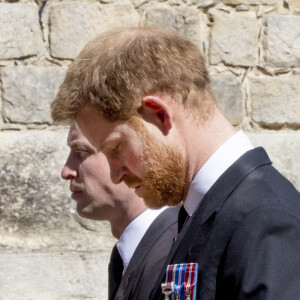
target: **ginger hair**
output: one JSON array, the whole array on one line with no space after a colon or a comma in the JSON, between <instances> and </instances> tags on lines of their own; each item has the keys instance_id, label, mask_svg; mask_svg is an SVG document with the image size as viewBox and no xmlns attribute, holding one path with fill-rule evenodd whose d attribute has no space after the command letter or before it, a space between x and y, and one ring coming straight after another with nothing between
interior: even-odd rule
<instances>
[{"instance_id":1,"label":"ginger hair","mask_svg":"<svg viewBox=\"0 0 300 300\"><path fill-rule=\"evenodd\" d=\"M202 115L208 112L211 105L215 101L210 91L208 73L203 56L198 48L184 37L173 33L168 33L152 28L126 28L128 29L113 30L103 33L87 44L75 60L70 64L63 82L56 97L51 106L52 117L55 122L70 122L74 120L79 110L86 105L94 107L101 112L108 121L127 120L132 116L138 114L141 98L146 95L157 93L171 96L185 106Z\"/></svg>"}]
</instances>

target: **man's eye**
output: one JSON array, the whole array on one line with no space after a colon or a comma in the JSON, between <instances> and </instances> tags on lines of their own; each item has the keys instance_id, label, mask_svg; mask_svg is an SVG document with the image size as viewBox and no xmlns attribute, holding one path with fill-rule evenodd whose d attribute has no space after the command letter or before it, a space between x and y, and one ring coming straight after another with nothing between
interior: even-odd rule
<instances>
[{"instance_id":1,"label":"man's eye","mask_svg":"<svg viewBox=\"0 0 300 300\"><path fill-rule=\"evenodd\" d=\"M117 145L117 146L112 149L113 154L118 154L120 149L120 144Z\"/></svg>"},{"instance_id":2,"label":"man's eye","mask_svg":"<svg viewBox=\"0 0 300 300\"><path fill-rule=\"evenodd\" d=\"M77 150L76 153L79 158L82 159L86 158L89 154L89 152L84 150Z\"/></svg>"}]
</instances>

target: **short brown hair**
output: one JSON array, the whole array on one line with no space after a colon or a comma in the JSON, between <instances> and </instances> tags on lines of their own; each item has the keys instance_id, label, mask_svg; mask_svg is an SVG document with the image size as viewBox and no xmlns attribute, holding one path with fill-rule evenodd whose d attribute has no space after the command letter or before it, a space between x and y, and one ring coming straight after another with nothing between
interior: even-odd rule
<instances>
[{"instance_id":1,"label":"short brown hair","mask_svg":"<svg viewBox=\"0 0 300 300\"><path fill-rule=\"evenodd\" d=\"M206 112L200 107L207 105L205 99L199 99L199 92L209 91L209 78L204 59L199 49L185 38L173 33L167 33L156 29L144 28L131 28L109 31L99 36L87 45L69 67L65 78L54 101L51 106L53 119L57 122L73 121L79 110L86 104L92 105L102 112L105 118L111 121L128 119L136 113L142 96L152 93L165 93L173 97L188 107L197 108Z\"/></svg>"}]
</instances>

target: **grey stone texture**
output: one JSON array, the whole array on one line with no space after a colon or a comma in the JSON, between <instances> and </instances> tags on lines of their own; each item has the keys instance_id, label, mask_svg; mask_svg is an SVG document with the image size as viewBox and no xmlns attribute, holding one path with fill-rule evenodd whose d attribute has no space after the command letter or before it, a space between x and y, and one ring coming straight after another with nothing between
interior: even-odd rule
<instances>
[{"instance_id":1,"label":"grey stone texture","mask_svg":"<svg viewBox=\"0 0 300 300\"><path fill-rule=\"evenodd\" d=\"M225 4L232 5L246 4L247 5L273 5L277 3L277 0L225 0L221 1Z\"/></svg>"},{"instance_id":2,"label":"grey stone texture","mask_svg":"<svg viewBox=\"0 0 300 300\"><path fill-rule=\"evenodd\" d=\"M297 132L285 131L287 132L270 132L257 134L249 133L248 135L250 139L255 146L263 146L266 150L274 166L278 170L295 185L299 192L300 190L300 157L299 153L300 145L300 134Z\"/></svg>"},{"instance_id":3,"label":"grey stone texture","mask_svg":"<svg viewBox=\"0 0 300 300\"><path fill-rule=\"evenodd\" d=\"M4 218L6 222L12 222L16 221L25 226L32 226L39 223L44 223L51 224L56 226L58 221L56 217L58 214L63 215L67 215L71 208L71 202L68 198L67 188L60 178L60 171L63 165L63 157L67 157L68 150L66 146L66 131L34 131L16 132L12 135L9 131L1 132L0 157L1 172L0 173L0 187L1 195L0 202L1 218L0 223L4 222Z\"/></svg>"},{"instance_id":4,"label":"grey stone texture","mask_svg":"<svg viewBox=\"0 0 300 300\"><path fill-rule=\"evenodd\" d=\"M238 4L236 7L236 11L249 11L250 10L250 6L245 4Z\"/></svg>"},{"instance_id":5,"label":"grey stone texture","mask_svg":"<svg viewBox=\"0 0 300 300\"><path fill-rule=\"evenodd\" d=\"M201 40L201 29L200 25L201 23L199 11L193 8L182 8L172 7L166 4L164 5L161 4L150 7L145 10L143 14L142 23L145 26L152 26L165 29L164 30L177 32L183 35L195 43L199 45Z\"/></svg>"},{"instance_id":6,"label":"grey stone texture","mask_svg":"<svg viewBox=\"0 0 300 300\"><path fill-rule=\"evenodd\" d=\"M60 173L70 150L66 147L67 130L52 131L42 130L16 131L13 135L8 131L0 132L0 167L0 215L0 251L6 248L15 249L30 249L36 250L47 249L55 250L62 249L69 250L94 251L98 249L108 250L115 240L111 237L109 225L105 222L94 222L80 218L75 212L75 202L70 198L69 183L63 181L60 177Z\"/></svg>"},{"instance_id":7,"label":"grey stone texture","mask_svg":"<svg viewBox=\"0 0 300 300\"><path fill-rule=\"evenodd\" d=\"M67 130L51 131L31 130L12 134L8 131L0 132L0 216L0 292L0 299L46 299L107 299L107 269L111 248L115 242L107 222L98 222L82 219L74 213L75 204L70 198L67 182L63 182L60 178L60 172L69 151L66 146Z\"/></svg>"},{"instance_id":8,"label":"grey stone texture","mask_svg":"<svg viewBox=\"0 0 300 300\"><path fill-rule=\"evenodd\" d=\"M264 21L266 27L265 30L264 41L266 61L270 66L285 67L300 67L300 16L283 15L277 14L273 14L266 17Z\"/></svg>"},{"instance_id":9,"label":"grey stone texture","mask_svg":"<svg viewBox=\"0 0 300 300\"><path fill-rule=\"evenodd\" d=\"M59 252L26 252L15 251L11 252L0 252L0 262L1 300L27 300L31 299L52 300L76 300L81 299L102 300L107 299L107 267L109 260L109 253L99 251L97 252L67 252L63 251Z\"/></svg>"},{"instance_id":10,"label":"grey stone texture","mask_svg":"<svg viewBox=\"0 0 300 300\"><path fill-rule=\"evenodd\" d=\"M0 59L10 59L36 55L42 48L42 34L39 23L38 7L34 4L28 3L29 4L0 3Z\"/></svg>"},{"instance_id":11,"label":"grey stone texture","mask_svg":"<svg viewBox=\"0 0 300 300\"><path fill-rule=\"evenodd\" d=\"M98 5L91 3L69 2L65 2L63 3L56 3L51 6L50 15L50 47L52 56L60 58L75 58L79 53L87 42L93 38L101 28L101 20L102 16Z\"/></svg>"},{"instance_id":12,"label":"grey stone texture","mask_svg":"<svg viewBox=\"0 0 300 300\"><path fill-rule=\"evenodd\" d=\"M206 8L216 5L222 1L220 0L191 0L192 5L193 4L195 4L198 6L196 7L202 8Z\"/></svg>"},{"instance_id":13,"label":"grey stone texture","mask_svg":"<svg viewBox=\"0 0 300 300\"><path fill-rule=\"evenodd\" d=\"M300 12L300 0L286 0L288 1L284 1L288 3L289 10L293 13L299 14Z\"/></svg>"},{"instance_id":14,"label":"grey stone texture","mask_svg":"<svg viewBox=\"0 0 300 300\"><path fill-rule=\"evenodd\" d=\"M211 76L211 86L215 96L218 102L219 107L232 124L237 125L241 123L243 118L243 107L244 103L243 102L242 87L240 82L233 74L229 73L223 73L217 75Z\"/></svg>"},{"instance_id":15,"label":"grey stone texture","mask_svg":"<svg viewBox=\"0 0 300 300\"><path fill-rule=\"evenodd\" d=\"M256 64L258 36L258 22L254 15L245 12L237 13L225 13L215 12L213 15L213 25L210 38L210 63L214 65L223 62L224 64L236 66L252 66Z\"/></svg>"},{"instance_id":16,"label":"grey stone texture","mask_svg":"<svg viewBox=\"0 0 300 300\"><path fill-rule=\"evenodd\" d=\"M295 74L294 76L276 77L265 77L253 76L249 77L249 82L252 105L252 119L262 125L273 126L286 125L295 126L299 126L300 120L300 76Z\"/></svg>"},{"instance_id":17,"label":"grey stone texture","mask_svg":"<svg viewBox=\"0 0 300 300\"><path fill-rule=\"evenodd\" d=\"M50 104L53 100L64 77L66 69L57 67L47 67L19 66L17 67L6 67L2 69L0 73L2 84L3 114L5 119L9 122L30 124L28 123L46 123L51 124L52 120L50 114Z\"/></svg>"},{"instance_id":18,"label":"grey stone texture","mask_svg":"<svg viewBox=\"0 0 300 300\"><path fill-rule=\"evenodd\" d=\"M108 29L116 26L151 25L183 34L203 50L210 65L212 87L222 111L233 124L245 129L254 145L265 147L276 167L300 190L300 14L300 0L180 0L153 1L149 0L0 0L0 300L44 300L107 299L107 270L110 252L116 240L111 235L109 223L92 221L80 218L76 213L76 204L70 197L69 184L59 177L69 150L66 144L67 128L53 126L49 111L49 107L65 74L65 69L72 59L76 57L87 42Z\"/></svg>"},{"instance_id":19,"label":"grey stone texture","mask_svg":"<svg viewBox=\"0 0 300 300\"><path fill-rule=\"evenodd\" d=\"M129 3L111 4L102 5L95 3L67 2L51 4L49 20L50 18L50 43L51 55L54 57L68 59L74 59L86 44L88 42L111 27L114 26L118 27L132 25L137 25L139 20L138 14L134 9L133 5Z\"/></svg>"}]
</instances>

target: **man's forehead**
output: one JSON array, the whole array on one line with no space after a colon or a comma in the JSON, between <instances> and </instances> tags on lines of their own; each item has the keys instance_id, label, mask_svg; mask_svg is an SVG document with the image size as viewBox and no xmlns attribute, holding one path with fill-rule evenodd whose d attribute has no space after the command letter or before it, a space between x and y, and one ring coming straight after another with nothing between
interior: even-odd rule
<instances>
[{"instance_id":1,"label":"man's forehead","mask_svg":"<svg viewBox=\"0 0 300 300\"><path fill-rule=\"evenodd\" d=\"M79 111L75 119L75 121L77 125L86 136L94 136L92 137L98 136L100 137L105 134L105 133L110 127L110 123L94 108L87 106L86 106Z\"/></svg>"},{"instance_id":2,"label":"man's forehead","mask_svg":"<svg viewBox=\"0 0 300 300\"><path fill-rule=\"evenodd\" d=\"M75 121L78 128L80 128L82 134L94 145L101 148L107 142L114 139L119 138L121 134L125 132L128 127L127 121L119 121L111 122L104 118L96 109L89 107L81 110L76 117Z\"/></svg>"},{"instance_id":3,"label":"man's forehead","mask_svg":"<svg viewBox=\"0 0 300 300\"><path fill-rule=\"evenodd\" d=\"M70 127L67 142L70 148L76 147L74 148L83 146L95 149L96 148L92 142L90 142L89 138L84 134L80 128L77 123L75 123Z\"/></svg>"},{"instance_id":4,"label":"man's forehead","mask_svg":"<svg viewBox=\"0 0 300 300\"><path fill-rule=\"evenodd\" d=\"M70 142L76 139L77 139L78 135L79 135L79 131L77 126L75 122L74 123L73 122L69 128L69 130L67 140L68 144L70 144Z\"/></svg>"}]
</instances>

